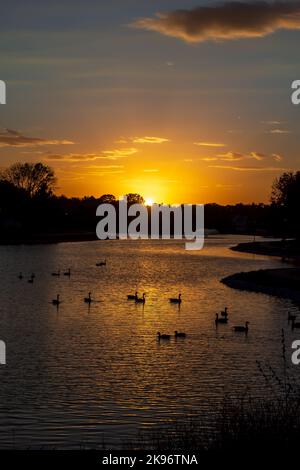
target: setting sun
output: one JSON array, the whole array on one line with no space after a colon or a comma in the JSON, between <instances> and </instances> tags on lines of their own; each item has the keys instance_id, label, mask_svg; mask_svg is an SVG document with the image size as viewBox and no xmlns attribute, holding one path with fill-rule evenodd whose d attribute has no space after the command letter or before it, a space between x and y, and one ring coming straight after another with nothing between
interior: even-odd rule
<instances>
[{"instance_id":1,"label":"setting sun","mask_svg":"<svg viewBox=\"0 0 300 470\"><path fill-rule=\"evenodd\" d=\"M148 206L152 206L154 202L152 198L145 198L145 205Z\"/></svg>"}]
</instances>

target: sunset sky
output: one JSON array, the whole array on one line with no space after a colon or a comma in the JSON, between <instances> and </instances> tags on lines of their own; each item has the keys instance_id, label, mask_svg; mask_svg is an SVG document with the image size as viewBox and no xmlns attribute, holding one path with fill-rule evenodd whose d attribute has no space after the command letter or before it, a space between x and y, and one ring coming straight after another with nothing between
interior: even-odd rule
<instances>
[{"instance_id":1,"label":"sunset sky","mask_svg":"<svg viewBox=\"0 0 300 470\"><path fill-rule=\"evenodd\" d=\"M272 180L285 170L299 169L299 136L300 106L293 106L290 99L292 81L300 78L300 2L264 3L245 2L241 4L198 0L78 0L42 2L37 0L11 0L1 4L0 27L0 78L7 82L7 105L0 105L0 166L4 167L16 161L44 161L55 169L58 179L57 193L72 196L112 194L117 196L130 192L137 192L158 202L173 203L185 202L206 203L267 202Z\"/></svg>"}]
</instances>

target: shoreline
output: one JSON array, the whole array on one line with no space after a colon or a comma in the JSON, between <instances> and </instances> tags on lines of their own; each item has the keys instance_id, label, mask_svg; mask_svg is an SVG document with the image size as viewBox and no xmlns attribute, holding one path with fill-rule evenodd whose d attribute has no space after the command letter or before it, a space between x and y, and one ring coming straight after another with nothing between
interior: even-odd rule
<instances>
[{"instance_id":1,"label":"shoreline","mask_svg":"<svg viewBox=\"0 0 300 470\"><path fill-rule=\"evenodd\" d=\"M254 271L236 273L227 277L223 278L220 282L231 288L270 295L291 300L297 303L300 303L300 268L279 268L277 269L269 269Z\"/></svg>"},{"instance_id":2,"label":"shoreline","mask_svg":"<svg viewBox=\"0 0 300 470\"><path fill-rule=\"evenodd\" d=\"M274 241L252 242L241 243L231 248L232 251L269 256L279 257L286 261L300 262L300 247L299 243L295 240L284 241L283 239L279 241Z\"/></svg>"},{"instance_id":3,"label":"shoreline","mask_svg":"<svg viewBox=\"0 0 300 470\"><path fill-rule=\"evenodd\" d=\"M95 232L71 232L69 233L63 233L41 234L33 235L29 237L17 238L6 238L0 239L0 246L4 246L31 245L35 245L54 244L72 242L98 241L100 240L97 237Z\"/></svg>"}]
</instances>

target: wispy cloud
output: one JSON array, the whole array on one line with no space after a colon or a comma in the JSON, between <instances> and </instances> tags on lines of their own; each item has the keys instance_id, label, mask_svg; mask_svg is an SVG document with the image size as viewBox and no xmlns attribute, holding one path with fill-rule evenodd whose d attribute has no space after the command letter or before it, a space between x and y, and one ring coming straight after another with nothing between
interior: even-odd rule
<instances>
[{"instance_id":1,"label":"wispy cloud","mask_svg":"<svg viewBox=\"0 0 300 470\"><path fill-rule=\"evenodd\" d=\"M245 172L278 172L287 171L290 170L286 168L272 167L244 167L236 166L216 165L210 165L209 168L223 169L236 171Z\"/></svg>"},{"instance_id":2,"label":"wispy cloud","mask_svg":"<svg viewBox=\"0 0 300 470\"><path fill-rule=\"evenodd\" d=\"M265 154L255 151L248 153L250 154L246 154L235 152L229 151L229 152L221 154L214 156L210 156L202 158L203 161L214 161L218 160L230 162L246 160L249 159L253 159L259 161L260 161L264 159L268 157Z\"/></svg>"},{"instance_id":3,"label":"wispy cloud","mask_svg":"<svg viewBox=\"0 0 300 470\"><path fill-rule=\"evenodd\" d=\"M271 126L275 126L273 125L277 126L282 124L281 121L274 120L270 120L268 121L261 121L262 124L270 125Z\"/></svg>"},{"instance_id":4,"label":"wispy cloud","mask_svg":"<svg viewBox=\"0 0 300 470\"><path fill-rule=\"evenodd\" d=\"M219 148L227 146L227 145L223 143L211 142L194 142L194 145L198 146L209 147Z\"/></svg>"},{"instance_id":5,"label":"wispy cloud","mask_svg":"<svg viewBox=\"0 0 300 470\"><path fill-rule=\"evenodd\" d=\"M278 129L274 129L270 130L270 133L273 134L280 134L278 135L285 134L290 134L291 132L291 131L283 129L276 128Z\"/></svg>"},{"instance_id":6,"label":"wispy cloud","mask_svg":"<svg viewBox=\"0 0 300 470\"><path fill-rule=\"evenodd\" d=\"M48 160L53 160L78 162L83 161L92 161L102 157L98 154L92 154L88 153L84 154L70 153L66 153L68 154L49 154L44 157Z\"/></svg>"},{"instance_id":7,"label":"wispy cloud","mask_svg":"<svg viewBox=\"0 0 300 470\"><path fill-rule=\"evenodd\" d=\"M134 137L132 140L133 143L140 144L159 144L167 142L169 142L169 139L160 137L156 137L146 136L144 137Z\"/></svg>"},{"instance_id":8,"label":"wispy cloud","mask_svg":"<svg viewBox=\"0 0 300 470\"><path fill-rule=\"evenodd\" d=\"M185 9L159 13L154 17L140 18L133 22L131 26L142 29L158 32L165 35L175 37L183 40L187 42L201 42L209 40L221 41L242 38L252 38L263 37L281 29L293 30L300 29L300 1L287 1L267 2L265 1L253 2L230 1L225 3L208 6L200 6L189 10Z\"/></svg>"},{"instance_id":9,"label":"wispy cloud","mask_svg":"<svg viewBox=\"0 0 300 470\"><path fill-rule=\"evenodd\" d=\"M116 149L103 151L102 154L104 154L104 157L102 156L99 158L106 158L111 159L113 160L126 157L131 156L137 153L139 151L135 148L132 147L130 148Z\"/></svg>"},{"instance_id":10,"label":"wispy cloud","mask_svg":"<svg viewBox=\"0 0 300 470\"><path fill-rule=\"evenodd\" d=\"M143 171L146 173L156 173L160 171L157 169L144 169Z\"/></svg>"},{"instance_id":11,"label":"wispy cloud","mask_svg":"<svg viewBox=\"0 0 300 470\"><path fill-rule=\"evenodd\" d=\"M55 154L48 154L44 157L48 160L56 160L74 162L80 162L100 160L117 160L121 158L125 158L129 156L133 155L139 151L134 148L125 148L123 149L106 150L98 153L77 153Z\"/></svg>"},{"instance_id":12,"label":"wispy cloud","mask_svg":"<svg viewBox=\"0 0 300 470\"><path fill-rule=\"evenodd\" d=\"M276 162L279 162L283 160L283 156L279 154L272 154L272 156Z\"/></svg>"},{"instance_id":13,"label":"wispy cloud","mask_svg":"<svg viewBox=\"0 0 300 470\"><path fill-rule=\"evenodd\" d=\"M34 137L26 136L19 132L15 130L9 129L5 129L2 131L0 131L0 148L7 147L31 147L47 145L67 145L74 144L74 142L67 140L63 140L45 139Z\"/></svg>"}]
</instances>

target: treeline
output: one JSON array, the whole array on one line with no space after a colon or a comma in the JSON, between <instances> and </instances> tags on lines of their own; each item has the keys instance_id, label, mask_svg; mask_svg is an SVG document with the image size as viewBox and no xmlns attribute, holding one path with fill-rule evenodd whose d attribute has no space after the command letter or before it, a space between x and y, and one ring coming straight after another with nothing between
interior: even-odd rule
<instances>
[{"instance_id":1,"label":"treeline","mask_svg":"<svg viewBox=\"0 0 300 470\"><path fill-rule=\"evenodd\" d=\"M64 196L55 196L55 189L56 179L52 169L44 164L18 163L1 172L0 177L0 239L24 239L29 238L36 234L46 234L80 232L88 232L95 233L95 228L98 221L96 217L96 209L100 203L110 203L118 207L118 202L113 194L105 194L99 197L68 198ZM205 209L205 229L214 229L222 233L246 233L290 237L299 235L299 220L297 209L300 193L300 172L285 174L274 182L270 204L242 204L232 205L206 204ZM138 194L128 194L128 204L143 203L143 198Z\"/></svg>"}]
</instances>

